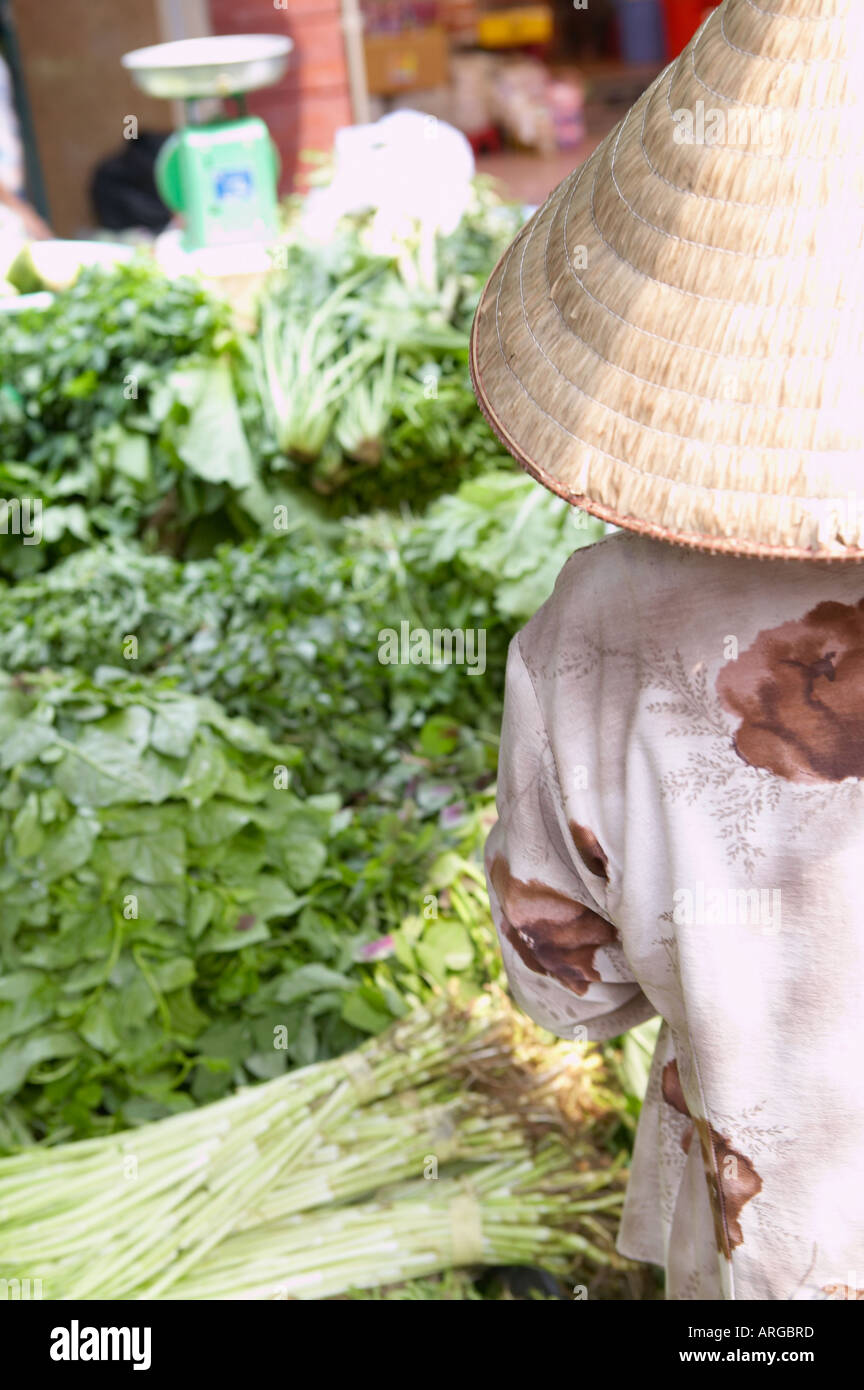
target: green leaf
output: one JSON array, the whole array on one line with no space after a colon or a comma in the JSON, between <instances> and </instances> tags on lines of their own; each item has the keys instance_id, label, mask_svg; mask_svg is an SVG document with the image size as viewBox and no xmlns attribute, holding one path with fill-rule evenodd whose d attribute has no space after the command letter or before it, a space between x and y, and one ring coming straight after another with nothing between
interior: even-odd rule
<instances>
[{"instance_id":1,"label":"green leaf","mask_svg":"<svg viewBox=\"0 0 864 1390\"><path fill-rule=\"evenodd\" d=\"M304 833L296 824L288 831L282 844L279 862L285 873L289 883L293 888L301 890L312 885L321 873L327 858L327 850L324 842L312 833Z\"/></svg>"},{"instance_id":2,"label":"green leaf","mask_svg":"<svg viewBox=\"0 0 864 1390\"><path fill-rule=\"evenodd\" d=\"M22 1086L32 1068L41 1063L74 1056L81 1051L81 1042L71 1031L63 1029L48 1029L7 1043L0 1051L0 1095L14 1095Z\"/></svg>"},{"instance_id":3,"label":"green leaf","mask_svg":"<svg viewBox=\"0 0 864 1390\"><path fill-rule=\"evenodd\" d=\"M103 807L126 802L142 801L159 803L170 796L177 784L177 774L155 754L140 755L135 744L91 726L74 745L68 746L55 771L56 785L75 806Z\"/></svg>"},{"instance_id":4,"label":"green leaf","mask_svg":"<svg viewBox=\"0 0 864 1390\"><path fill-rule=\"evenodd\" d=\"M437 715L427 720L421 729L420 738L421 749L427 757L434 758L453 752L459 741L459 728L452 719L442 715Z\"/></svg>"},{"instance_id":5,"label":"green leaf","mask_svg":"<svg viewBox=\"0 0 864 1390\"><path fill-rule=\"evenodd\" d=\"M150 458L150 445L146 436L138 432L133 433L118 427L113 457L114 466L117 471L138 484L150 481L152 474Z\"/></svg>"},{"instance_id":6,"label":"green leaf","mask_svg":"<svg viewBox=\"0 0 864 1390\"><path fill-rule=\"evenodd\" d=\"M150 740L151 745L157 752L178 758L187 758L192 742L198 728L199 718L200 702L192 698L184 698L180 696L161 703L155 715Z\"/></svg>"},{"instance_id":7,"label":"green leaf","mask_svg":"<svg viewBox=\"0 0 864 1390\"><path fill-rule=\"evenodd\" d=\"M15 732L0 744L0 768L7 769L32 761L48 748L56 743L57 735L53 726L45 722L35 720L31 722L24 721L16 727Z\"/></svg>"},{"instance_id":8,"label":"green leaf","mask_svg":"<svg viewBox=\"0 0 864 1390\"><path fill-rule=\"evenodd\" d=\"M186 767L177 787L178 794L184 797L192 806L199 806L213 796L223 783L228 769L224 754L215 740L201 738L194 744Z\"/></svg>"},{"instance_id":9,"label":"green leaf","mask_svg":"<svg viewBox=\"0 0 864 1390\"><path fill-rule=\"evenodd\" d=\"M60 828L45 838L40 855L42 877L47 881L63 877L86 864L89 860L94 843L99 833L99 823L91 816L76 814Z\"/></svg>"},{"instance_id":10,"label":"green leaf","mask_svg":"<svg viewBox=\"0 0 864 1390\"><path fill-rule=\"evenodd\" d=\"M187 824L190 843L203 846L217 844L235 835L249 823L252 814L251 807L218 798L214 798L205 805L189 814Z\"/></svg>"},{"instance_id":11,"label":"green leaf","mask_svg":"<svg viewBox=\"0 0 864 1390\"><path fill-rule=\"evenodd\" d=\"M255 470L237 406L237 401L227 361L223 358L204 367L186 369L183 373L182 389L190 408L189 420L178 445L179 456L193 473L211 483L228 483L238 490L249 486L255 481ZM180 387L180 373L174 373L174 379Z\"/></svg>"},{"instance_id":12,"label":"green leaf","mask_svg":"<svg viewBox=\"0 0 864 1390\"><path fill-rule=\"evenodd\" d=\"M95 394L100 384L98 373L91 368L67 381L61 386L61 395L73 399L87 398Z\"/></svg>"},{"instance_id":13,"label":"green leaf","mask_svg":"<svg viewBox=\"0 0 864 1390\"><path fill-rule=\"evenodd\" d=\"M376 1006L359 990L346 997L340 1014L345 1022L365 1033L376 1035L384 1030L392 1021L392 1017L382 1009Z\"/></svg>"},{"instance_id":14,"label":"green leaf","mask_svg":"<svg viewBox=\"0 0 864 1390\"><path fill-rule=\"evenodd\" d=\"M52 1017L56 1002L57 988L54 982L42 971L20 970L0 977L0 1043L5 1044L11 1038L19 1034L29 1032Z\"/></svg>"},{"instance_id":15,"label":"green leaf","mask_svg":"<svg viewBox=\"0 0 864 1390\"><path fill-rule=\"evenodd\" d=\"M169 828L160 832L120 839L104 840L104 850L117 868L118 873L145 884L165 884L183 877L186 863L185 838L180 828Z\"/></svg>"},{"instance_id":16,"label":"green leaf","mask_svg":"<svg viewBox=\"0 0 864 1390\"><path fill-rule=\"evenodd\" d=\"M115 1028L114 1021L105 999L99 999L89 1007L78 1026L78 1030L82 1038L91 1046L106 1056L116 1051L120 1045L120 1038Z\"/></svg>"},{"instance_id":17,"label":"green leaf","mask_svg":"<svg viewBox=\"0 0 864 1390\"><path fill-rule=\"evenodd\" d=\"M324 990L346 990L353 987L354 982L344 974L317 963L311 963L299 967L278 981L274 996L280 1003L292 1003Z\"/></svg>"},{"instance_id":18,"label":"green leaf","mask_svg":"<svg viewBox=\"0 0 864 1390\"><path fill-rule=\"evenodd\" d=\"M45 838L40 819L40 812L38 796L35 792L29 794L24 804L14 817L12 824L16 852L20 858L32 857L38 853Z\"/></svg>"},{"instance_id":19,"label":"green leaf","mask_svg":"<svg viewBox=\"0 0 864 1390\"><path fill-rule=\"evenodd\" d=\"M194 889L189 912L188 929L190 937L195 941L202 934L212 919L217 903L216 894L206 890Z\"/></svg>"},{"instance_id":20,"label":"green leaf","mask_svg":"<svg viewBox=\"0 0 864 1390\"><path fill-rule=\"evenodd\" d=\"M158 987L164 994L168 994L194 982L197 975L195 962L189 957L176 956L172 959L152 965L150 972Z\"/></svg>"},{"instance_id":21,"label":"green leaf","mask_svg":"<svg viewBox=\"0 0 864 1390\"><path fill-rule=\"evenodd\" d=\"M448 972L462 972L472 964L474 952L470 937L464 927L460 923L452 921L433 921L415 947L417 957L423 967L437 980L442 983L446 981Z\"/></svg>"},{"instance_id":22,"label":"green leaf","mask_svg":"<svg viewBox=\"0 0 864 1390\"><path fill-rule=\"evenodd\" d=\"M209 1023L208 1016L200 1009L195 1001L191 988L185 987L173 991L166 999L171 1029L174 1034L187 1039L195 1039Z\"/></svg>"},{"instance_id":23,"label":"green leaf","mask_svg":"<svg viewBox=\"0 0 864 1390\"><path fill-rule=\"evenodd\" d=\"M238 1065L247 1053L249 1042L249 1030L245 1022L231 1025L221 1025L209 1028L197 1038L197 1046L200 1053L209 1057L225 1060Z\"/></svg>"}]
</instances>

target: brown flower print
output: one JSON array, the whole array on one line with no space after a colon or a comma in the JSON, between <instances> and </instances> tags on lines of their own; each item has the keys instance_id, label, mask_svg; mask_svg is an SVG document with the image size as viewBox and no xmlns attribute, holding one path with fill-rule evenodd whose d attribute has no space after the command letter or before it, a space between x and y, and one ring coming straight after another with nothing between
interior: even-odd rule
<instances>
[{"instance_id":1,"label":"brown flower print","mask_svg":"<svg viewBox=\"0 0 864 1390\"><path fill-rule=\"evenodd\" d=\"M681 1146L685 1153L689 1153L695 1128L699 1136L711 1203L718 1249L730 1260L732 1249L744 1243L740 1217L743 1206L762 1189L762 1180L751 1161L734 1149L728 1139L719 1133L705 1119L691 1115L684 1096L676 1058L665 1064L662 1075L662 1093L664 1100L678 1112L691 1120L691 1125L682 1135Z\"/></svg>"},{"instance_id":2,"label":"brown flower print","mask_svg":"<svg viewBox=\"0 0 864 1390\"><path fill-rule=\"evenodd\" d=\"M734 738L735 749L745 762L792 781L837 782L849 777L864 778L864 598L856 606L828 600L820 603L801 618L760 632L751 646L718 674L716 689L725 709L742 719Z\"/></svg>"},{"instance_id":3,"label":"brown flower print","mask_svg":"<svg viewBox=\"0 0 864 1390\"><path fill-rule=\"evenodd\" d=\"M590 872L603 879L608 879L608 857L599 843L593 831L570 820L569 827L573 841L581 859Z\"/></svg>"},{"instance_id":4,"label":"brown flower print","mask_svg":"<svg viewBox=\"0 0 864 1390\"><path fill-rule=\"evenodd\" d=\"M523 881L513 876L504 857L497 854L490 866L490 877L501 906L503 933L526 966L535 973L552 977L578 995L585 995L590 981L597 981L601 978L594 965L594 954L598 948L609 945L617 939L615 928L598 914L566 895L536 880Z\"/></svg>"}]
</instances>

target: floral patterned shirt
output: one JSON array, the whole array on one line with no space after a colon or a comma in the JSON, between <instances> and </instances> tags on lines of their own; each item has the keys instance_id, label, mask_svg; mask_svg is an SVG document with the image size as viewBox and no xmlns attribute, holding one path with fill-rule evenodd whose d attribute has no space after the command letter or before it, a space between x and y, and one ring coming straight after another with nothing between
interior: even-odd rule
<instances>
[{"instance_id":1,"label":"floral patterned shirt","mask_svg":"<svg viewBox=\"0 0 864 1390\"><path fill-rule=\"evenodd\" d=\"M510 645L498 791L499 818L486 847L490 898L514 997L533 1018L559 1035L607 1039L657 1014L663 1018L640 1122L619 1240L621 1254L666 1265L668 1298L810 1300L864 1295L864 568L713 556L620 532L570 557L549 600Z\"/></svg>"}]
</instances>

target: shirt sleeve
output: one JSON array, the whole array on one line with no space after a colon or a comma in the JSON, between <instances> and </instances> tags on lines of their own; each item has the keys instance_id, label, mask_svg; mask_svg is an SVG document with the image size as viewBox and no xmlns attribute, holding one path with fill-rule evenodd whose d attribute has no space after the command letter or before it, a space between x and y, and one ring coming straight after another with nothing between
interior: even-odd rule
<instances>
[{"instance_id":1,"label":"shirt sleeve","mask_svg":"<svg viewBox=\"0 0 864 1390\"><path fill-rule=\"evenodd\" d=\"M498 819L486 843L486 874L493 917L501 945L505 968L514 999L537 1023L561 1037L603 1040L614 1036L653 1016L657 1011L643 993L626 960L616 928L592 894L580 870L573 830L577 808L566 807L553 752L529 671L525 667L517 635L511 644L508 657L497 796Z\"/></svg>"}]
</instances>

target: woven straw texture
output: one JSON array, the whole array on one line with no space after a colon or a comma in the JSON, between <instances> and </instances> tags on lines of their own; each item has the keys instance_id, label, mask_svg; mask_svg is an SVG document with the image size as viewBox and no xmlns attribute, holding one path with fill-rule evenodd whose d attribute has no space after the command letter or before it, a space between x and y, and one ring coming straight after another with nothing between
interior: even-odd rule
<instances>
[{"instance_id":1,"label":"woven straw texture","mask_svg":"<svg viewBox=\"0 0 864 1390\"><path fill-rule=\"evenodd\" d=\"M864 556L864 0L723 0L683 52L646 91L588 161L562 183L516 237L491 276L478 307L472 335L471 371L480 406L507 447L536 478L569 501L619 525L674 542L732 553L843 560Z\"/></svg>"}]
</instances>

